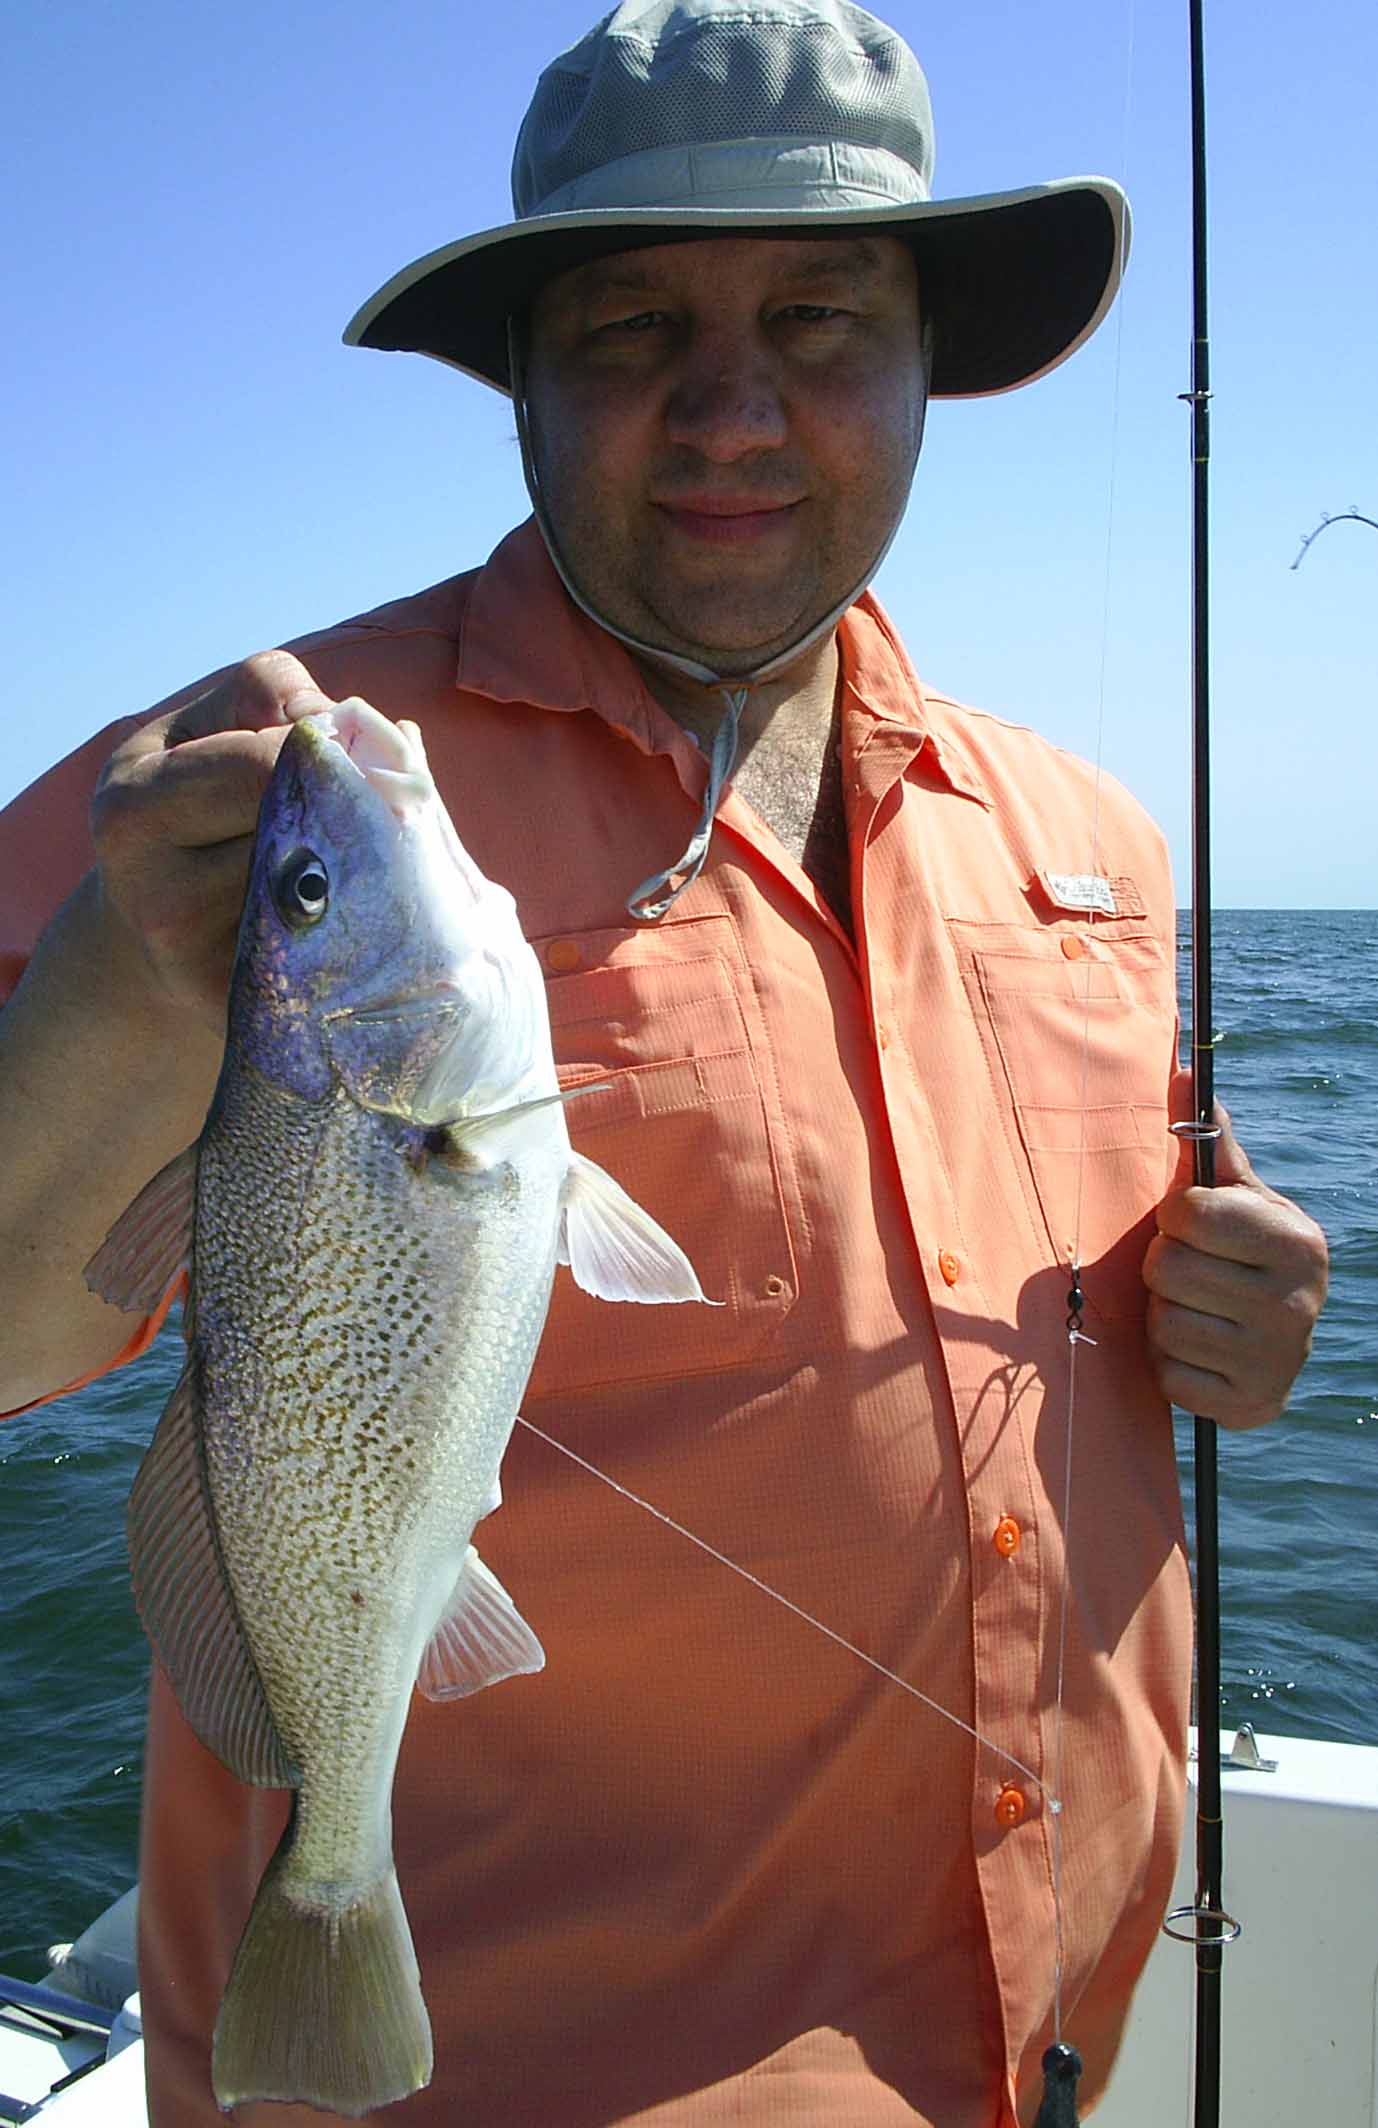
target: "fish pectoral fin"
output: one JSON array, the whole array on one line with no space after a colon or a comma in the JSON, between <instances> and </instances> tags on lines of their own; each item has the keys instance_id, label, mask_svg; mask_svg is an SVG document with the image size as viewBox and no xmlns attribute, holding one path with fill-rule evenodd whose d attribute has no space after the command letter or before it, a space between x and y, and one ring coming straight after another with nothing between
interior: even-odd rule
<instances>
[{"instance_id":1,"label":"fish pectoral fin","mask_svg":"<svg viewBox=\"0 0 1378 2128\"><path fill-rule=\"evenodd\" d=\"M568 1265L578 1285L605 1300L651 1302L707 1301L690 1261L668 1234L599 1166L578 1153L572 1155L564 1193L557 1260Z\"/></svg>"},{"instance_id":2,"label":"fish pectoral fin","mask_svg":"<svg viewBox=\"0 0 1378 2128\"><path fill-rule=\"evenodd\" d=\"M293 1787L299 1778L286 1757L228 1584L218 1542L202 1444L194 1359L189 1361L168 1402L131 1490L127 1520L132 1583L139 1616L186 1718L199 1738L237 1778L250 1785Z\"/></svg>"},{"instance_id":3,"label":"fish pectoral fin","mask_svg":"<svg viewBox=\"0 0 1378 2128\"><path fill-rule=\"evenodd\" d=\"M199 1147L199 1141L183 1150L146 1184L124 1211L84 1269L85 1283L96 1296L125 1311L152 1312L176 1277L188 1267L191 1255Z\"/></svg>"},{"instance_id":4,"label":"fish pectoral fin","mask_svg":"<svg viewBox=\"0 0 1378 2128\"><path fill-rule=\"evenodd\" d=\"M471 1545L467 1548L453 1595L423 1655L416 1685L426 1698L441 1702L461 1697L513 1676L533 1673L545 1667L545 1651L501 1584Z\"/></svg>"},{"instance_id":5,"label":"fish pectoral fin","mask_svg":"<svg viewBox=\"0 0 1378 2128\"><path fill-rule=\"evenodd\" d=\"M585 1093L605 1090L607 1082L584 1084L476 1116L451 1119L444 1126L462 1159L477 1148L485 1162L500 1152L504 1138L521 1130L528 1119L551 1108L561 1106Z\"/></svg>"}]
</instances>

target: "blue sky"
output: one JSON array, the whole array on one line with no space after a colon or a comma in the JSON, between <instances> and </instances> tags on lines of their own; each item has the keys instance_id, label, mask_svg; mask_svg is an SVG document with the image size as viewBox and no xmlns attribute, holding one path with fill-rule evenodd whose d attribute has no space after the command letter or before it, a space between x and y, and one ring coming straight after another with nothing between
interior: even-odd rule
<instances>
[{"instance_id":1,"label":"blue sky","mask_svg":"<svg viewBox=\"0 0 1378 2128\"><path fill-rule=\"evenodd\" d=\"M0 755L0 801L109 717L138 711L202 671L472 565L525 509L507 403L433 362L343 349L340 330L362 298L412 256L507 217L510 144L539 66L589 26L583 0L528 0L484 15L499 27L480 52L466 32L472 5L240 2L232 12L155 0L50 0L11 14L0 109L6 196L18 209L7 249L5 586L10 703ZM934 407L909 517L878 583L926 679L1104 761L1168 829L1185 900L1189 769L1188 465L1189 205L1186 9L1109 0L931 7L895 0L883 11L914 43L934 91L940 193L985 191L1094 170L1119 178L1135 203L1135 250L1123 300L1095 340L1049 379L997 399ZM1292 9L1207 0L1212 210L1216 888L1220 905L1378 904L1378 672L1373 629L1378 533L1339 524L1291 571L1301 538L1326 511L1378 510L1378 426L1374 418L1378 196L1371 145L1378 16L1370 0Z\"/></svg>"}]
</instances>

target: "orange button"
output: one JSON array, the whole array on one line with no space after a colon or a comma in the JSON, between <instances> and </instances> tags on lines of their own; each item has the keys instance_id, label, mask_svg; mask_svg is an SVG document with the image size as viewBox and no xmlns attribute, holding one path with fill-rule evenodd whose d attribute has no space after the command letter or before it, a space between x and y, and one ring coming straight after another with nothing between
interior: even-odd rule
<instances>
[{"instance_id":1,"label":"orange button","mask_svg":"<svg viewBox=\"0 0 1378 2128\"><path fill-rule=\"evenodd\" d=\"M890 1038L889 1029L883 1024L878 1024L876 1030L876 1036L878 1047L882 1050L888 1049Z\"/></svg>"},{"instance_id":2,"label":"orange button","mask_svg":"<svg viewBox=\"0 0 1378 2128\"><path fill-rule=\"evenodd\" d=\"M997 1524L993 1539L996 1550L1007 1558L1013 1555L1020 1544L1022 1532L1016 1520L1009 1516L1003 1516Z\"/></svg>"},{"instance_id":3,"label":"orange button","mask_svg":"<svg viewBox=\"0 0 1378 2128\"><path fill-rule=\"evenodd\" d=\"M1061 951L1067 959L1073 961L1078 960L1085 955L1086 949L1084 942L1080 937L1073 934L1067 934L1061 938Z\"/></svg>"},{"instance_id":4,"label":"orange button","mask_svg":"<svg viewBox=\"0 0 1378 2128\"><path fill-rule=\"evenodd\" d=\"M567 938L553 940L546 948L546 958L549 966L559 972L567 972L577 967L581 959L581 952L577 941Z\"/></svg>"},{"instance_id":5,"label":"orange button","mask_svg":"<svg viewBox=\"0 0 1378 2128\"><path fill-rule=\"evenodd\" d=\"M960 1274L960 1260L950 1251L945 1250L939 1253L938 1262L939 1270L945 1282L950 1286L955 1285Z\"/></svg>"},{"instance_id":6,"label":"orange button","mask_svg":"<svg viewBox=\"0 0 1378 2128\"><path fill-rule=\"evenodd\" d=\"M1017 1786L1007 1785L1000 1793L995 1806L995 1815L998 1823L1006 1828L1016 1826L1023 1820L1027 1806L1025 1795Z\"/></svg>"}]
</instances>

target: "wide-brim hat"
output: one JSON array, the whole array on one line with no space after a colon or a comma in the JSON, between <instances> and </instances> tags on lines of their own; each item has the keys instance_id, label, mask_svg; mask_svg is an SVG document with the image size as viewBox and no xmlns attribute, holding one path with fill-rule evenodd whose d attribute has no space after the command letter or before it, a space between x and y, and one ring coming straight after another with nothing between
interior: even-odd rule
<instances>
[{"instance_id":1,"label":"wide-brim hat","mask_svg":"<svg viewBox=\"0 0 1378 2128\"><path fill-rule=\"evenodd\" d=\"M870 13L837 0L720 0L627 0L543 72L517 141L512 174L514 221L439 247L400 270L361 307L344 332L347 344L430 354L503 391L510 390L508 325L550 278L592 259L640 247L730 235L796 237L873 232L905 240L917 260L921 311L934 330L930 391L936 396L976 396L1023 385L1057 365L1090 335L1112 302L1128 251L1128 202L1112 180L1090 176L966 198L932 199L933 127L926 78L902 37Z\"/></svg>"}]
</instances>

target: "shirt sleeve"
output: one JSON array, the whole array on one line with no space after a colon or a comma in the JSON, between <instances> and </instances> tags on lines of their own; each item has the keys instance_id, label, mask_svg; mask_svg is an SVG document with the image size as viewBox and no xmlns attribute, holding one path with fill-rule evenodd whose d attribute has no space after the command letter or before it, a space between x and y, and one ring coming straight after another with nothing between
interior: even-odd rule
<instances>
[{"instance_id":1,"label":"shirt sleeve","mask_svg":"<svg viewBox=\"0 0 1378 2128\"><path fill-rule=\"evenodd\" d=\"M60 1399L138 1358L151 1347L175 1303L185 1296L187 1283L184 1273L170 1287L152 1314L141 1319L127 1343L102 1366L89 1371L27 1403L0 1414L0 1420L19 1416Z\"/></svg>"}]
</instances>

